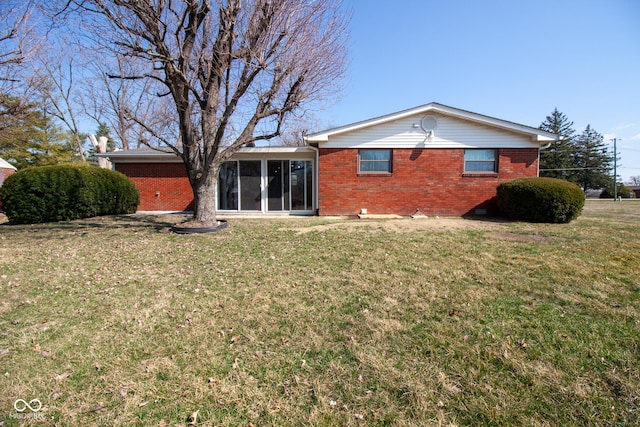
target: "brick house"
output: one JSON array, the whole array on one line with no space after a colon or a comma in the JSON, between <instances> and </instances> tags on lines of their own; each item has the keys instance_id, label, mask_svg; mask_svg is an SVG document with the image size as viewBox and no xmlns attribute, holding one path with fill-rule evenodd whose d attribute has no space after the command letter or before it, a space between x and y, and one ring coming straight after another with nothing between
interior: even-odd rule
<instances>
[{"instance_id":1,"label":"brick house","mask_svg":"<svg viewBox=\"0 0 640 427\"><path fill-rule=\"evenodd\" d=\"M221 214L245 213L284 214L355 215L362 213L411 215L418 210L427 215L496 214L495 196L498 184L514 178L538 176L539 151L555 140L555 135L527 126L435 103L430 104L307 135L305 147L260 147L242 148L222 168L218 184L217 207ZM182 161L171 153L148 150L132 150L104 154L115 164L115 169L129 175L141 192L140 210L186 210L191 208L193 199Z\"/></svg>"}]
</instances>

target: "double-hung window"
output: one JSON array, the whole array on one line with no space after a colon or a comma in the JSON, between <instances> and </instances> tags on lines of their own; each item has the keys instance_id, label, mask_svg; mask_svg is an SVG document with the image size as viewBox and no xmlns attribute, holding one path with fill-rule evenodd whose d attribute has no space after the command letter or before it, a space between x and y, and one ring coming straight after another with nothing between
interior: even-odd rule
<instances>
[{"instance_id":1,"label":"double-hung window","mask_svg":"<svg viewBox=\"0 0 640 427\"><path fill-rule=\"evenodd\" d=\"M390 149L359 149L359 163L358 172L363 173L392 173L392 153Z\"/></svg>"},{"instance_id":2,"label":"double-hung window","mask_svg":"<svg viewBox=\"0 0 640 427\"><path fill-rule=\"evenodd\" d=\"M493 149L466 149L464 152L464 173L496 173L498 169L497 158L497 150Z\"/></svg>"}]
</instances>

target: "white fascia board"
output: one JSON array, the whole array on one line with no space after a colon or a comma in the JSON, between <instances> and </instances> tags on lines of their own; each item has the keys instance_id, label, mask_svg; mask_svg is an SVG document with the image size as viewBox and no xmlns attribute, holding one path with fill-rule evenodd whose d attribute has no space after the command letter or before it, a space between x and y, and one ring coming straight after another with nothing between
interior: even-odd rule
<instances>
[{"instance_id":1,"label":"white fascia board","mask_svg":"<svg viewBox=\"0 0 640 427\"><path fill-rule=\"evenodd\" d=\"M545 144L557 141L558 139L556 135L552 134L549 134L552 136L538 135L533 137L534 141L537 142Z\"/></svg>"},{"instance_id":2,"label":"white fascia board","mask_svg":"<svg viewBox=\"0 0 640 427\"><path fill-rule=\"evenodd\" d=\"M118 151L103 153L97 153L96 157L106 158L115 163L178 163L182 162L182 159L172 152L165 152L153 150L122 150Z\"/></svg>"},{"instance_id":3,"label":"white fascia board","mask_svg":"<svg viewBox=\"0 0 640 427\"><path fill-rule=\"evenodd\" d=\"M284 146L268 147L270 146L263 147L257 146L259 147L244 147L235 152L238 153L300 153L315 153L314 150L306 146Z\"/></svg>"},{"instance_id":4,"label":"white fascia board","mask_svg":"<svg viewBox=\"0 0 640 427\"><path fill-rule=\"evenodd\" d=\"M148 149L150 150L123 150L96 154L96 157L101 157L106 158L115 163L180 163L184 161L174 153ZM277 146L279 147L245 147L241 148L234 153L231 158L238 156L253 156L257 157L271 154L285 156L289 155L304 156L315 156L315 150L307 146L295 147Z\"/></svg>"}]
</instances>

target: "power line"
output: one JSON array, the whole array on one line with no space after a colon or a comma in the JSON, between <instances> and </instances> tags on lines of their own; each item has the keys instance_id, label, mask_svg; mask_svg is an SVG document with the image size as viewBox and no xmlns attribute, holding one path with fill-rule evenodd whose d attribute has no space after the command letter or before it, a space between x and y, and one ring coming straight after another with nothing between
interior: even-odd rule
<instances>
[{"instance_id":1,"label":"power line","mask_svg":"<svg viewBox=\"0 0 640 427\"><path fill-rule=\"evenodd\" d=\"M606 170L598 168L557 168L555 169L538 169L541 171L573 171L580 170L578 171L587 170L593 170L606 172Z\"/></svg>"}]
</instances>

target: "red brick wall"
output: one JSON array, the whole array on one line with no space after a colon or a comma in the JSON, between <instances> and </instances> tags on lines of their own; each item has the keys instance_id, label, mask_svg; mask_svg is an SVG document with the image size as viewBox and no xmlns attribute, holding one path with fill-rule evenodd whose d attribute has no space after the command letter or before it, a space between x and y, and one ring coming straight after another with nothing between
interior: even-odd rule
<instances>
[{"instance_id":1,"label":"red brick wall","mask_svg":"<svg viewBox=\"0 0 640 427\"><path fill-rule=\"evenodd\" d=\"M137 209L143 211L149 210L172 211L193 210L193 193L187 177L185 168L183 163L117 163L115 166L116 170L128 176L134 183L136 187L140 192L140 204Z\"/></svg>"},{"instance_id":2,"label":"red brick wall","mask_svg":"<svg viewBox=\"0 0 640 427\"><path fill-rule=\"evenodd\" d=\"M2 182L11 175L16 172L16 170L8 168L0 168L0 174L4 175L3 176Z\"/></svg>"},{"instance_id":3,"label":"red brick wall","mask_svg":"<svg viewBox=\"0 0 640 427\"><path fill-rule=\"evenodd\" d=\"M495 198L497 185L504 181L520 177L538 176L538 149L499 149L498 174L482 175L464 174L464 149L394 149L392 173L376 175L358 174L358 149L321 149L319 157L319 215L355 215L364 207L371 214L393 214L410 215L418 208L426 215L449 215L456 216L475 213L475 209L486 209L489 214L496 214Z\"/></svg>"}]
</instances>

